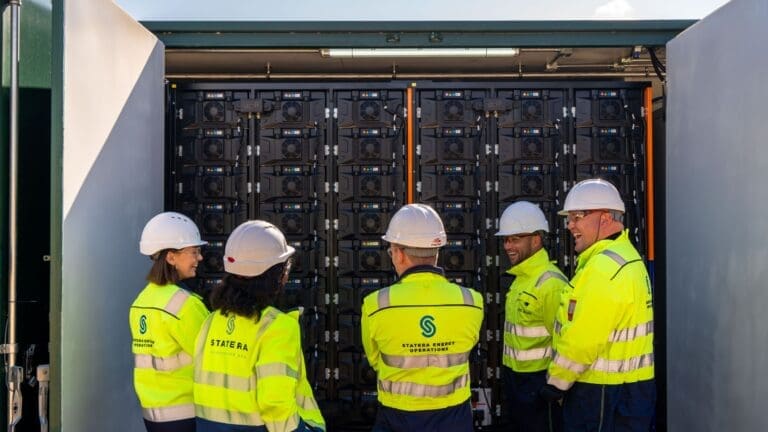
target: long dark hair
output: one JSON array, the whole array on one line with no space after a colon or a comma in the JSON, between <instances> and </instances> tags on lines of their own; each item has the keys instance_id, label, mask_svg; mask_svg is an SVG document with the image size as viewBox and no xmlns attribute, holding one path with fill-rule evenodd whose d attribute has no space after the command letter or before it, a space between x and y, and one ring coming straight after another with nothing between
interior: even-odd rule
<instances>
[{"instance_id":1,"label":"long dark hair","mask_svg":"<svg viewBox=\"0 0 768 432\"><path fill-rule=\"evenodd\" d=\"M276 306L283 288L283 279L286 263L280 263L273 266L259 276L247 277L227 273L220 284L213 288L210 298L212 309L219 310L221 314L226 315L231 312L249 318L258 318L261 310L268 306Z\"/></svg>"},{"instance_id":2,"label":"long dark hair","mask_svg":"<svg viewBox=\"0 0 768 432\"><path fill-rule=\"evenodd\" d=\"M146 277L147 281L161 286L171 284L176 284L180 281L180 276L175 268L166 261L167 253L173 249L165 249L152 256L153 264L149 272Z\"/></svg>"}]
</instances>

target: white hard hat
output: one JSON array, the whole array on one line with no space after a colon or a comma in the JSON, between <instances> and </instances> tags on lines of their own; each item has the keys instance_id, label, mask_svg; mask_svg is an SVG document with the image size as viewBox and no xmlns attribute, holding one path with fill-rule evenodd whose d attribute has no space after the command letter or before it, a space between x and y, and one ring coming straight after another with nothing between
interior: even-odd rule
<instances>
[{"instance_id":1,"label":"white hard hat","mask_svg":"<svg viewBox=\"0 0 768 432\"><path fill-rule=\"evenodd\" d=\"M140 252L145 255L151 256L165 249L182 249L188 247L205 245L207 242L201 240L200 234L198 228L192 220L186 216L175 212L164 212L155 216L147 222L142 232L140 243Z\"/></svg>"},{"instance_id":2,"label":"white hard hat","mask_svg":"<svg viewBox=\"0 0 768 432\"><path fill-rule=\"evenodd\" d=\"M560 215L566 215L571 211L604 209L625 212L625 206L618 191L612 183L602 179L587 179L578 183L571 189L566 197L563 209L557 213Z\"/></svg>"},{"instance_id":3,"label":"white hard hat","mask_svg":"<svg viewBox=\"0 0 768 432\"><path fill-rule=\"evenodd\" d=\"M381 238L388 242L408 247L419 248L438 248L444 246L447 242L447 238L441 218L433 208L424 204L408 204L399 209L393 216L390 222L386 234Z\"/></svg>"},{"instance_id":4,"label":"white hard hat","mask_svg":"<svg viewBox=\"0 0 768 432\"><path fill-rule=\"evenodd\" d=\"M542 210L536 205L530 202L524 201L518 201L508 206L504 211L499 222L499 231L494 235L499 236L508 236L534 233L538 231L542 231L549 232L548 222Z\"/></svg>"},{"instance_id":5,"label":"white hard hat","mask_svg":"<svg viewBox=\"0 0 768 432\"><path fill-rule=\"evenodd\" d=\"M251 277L260 275L276 264L284 262L295 253L295 249L288 245L282 232L276 227L268 222L260 220L251 220L241 224L231 233L225 245L224 266L226 272L237 275Z\"/></svg>"}]
</instances>

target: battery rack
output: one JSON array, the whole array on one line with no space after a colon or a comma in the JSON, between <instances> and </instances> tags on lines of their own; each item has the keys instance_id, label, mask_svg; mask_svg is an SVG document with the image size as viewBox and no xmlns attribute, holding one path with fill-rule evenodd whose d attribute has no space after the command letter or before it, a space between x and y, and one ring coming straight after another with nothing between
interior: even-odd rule
<instances>
[{"instance_id":1,"label":"battery rack","mask_svg":"<svg viewBox=\"0 0 768 432\"><path fill-rule=\"evenodd\" d=\"M570 187L584 178L603 177L616 185L626 203L625 224L641 254L645 252L645 139L642 83L600 82L388 82L371 83L169 83L166 208L188 214L197 224L207 245L198 278L187 285L205 297L223 276L223 251L228 234L245 219L265 219L280 228L297 251L280 306L285 309L302 306L302 340L308 376L330 430L370 430L377 408L376 377L362 350L359 317L364 296L397 281L382 238L393 213L408 201L428 203L442 216L449 242L440 252L439 264L451 281L480 291L485 301L485 317L479 342L471 354L472 402L477 430L503 426L501 379L505 295L513 278L505 272L509 265L497 233L500 213L513 202L524 199L540 205L551 225L545 244L550 256L567 275L575 268L575 254L563 217L556 216Z\"/></svg>"}]
</instances>

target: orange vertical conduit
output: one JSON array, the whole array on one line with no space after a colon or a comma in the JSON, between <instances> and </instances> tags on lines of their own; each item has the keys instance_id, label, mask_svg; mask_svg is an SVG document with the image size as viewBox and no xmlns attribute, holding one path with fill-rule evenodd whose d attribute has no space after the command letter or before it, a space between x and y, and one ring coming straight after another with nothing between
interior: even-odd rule
<instances>
[{"instance_id":1,"label":"orange vertical conduit","mask_svg":"<svg viewBox=\"0 0 768 432\"><path fill-rule=\"evenodd\" d=\"M645 95L646 137L646 177L647 181L646 190L646 215L647 225L648 261L655 261L655 241L654 198L654 178L653 174L654 162L653 131L653 100L652 102L653 90L652 86L645 89Z\"/></svg>"},{"instance_id":2,"label":"orange vertical conduit","mask_svg":"<svg viewBox=\"0 0 768 432\"><path fill-rule=\"evenodd\" d=\"M414 120L413 97L414 92L412 86L409 86L406 91L407 106L406 121L406 155L407 167L406 176L407 190L406 203L409 204L414 202L414 160L415 156L414 151Z\"/></svg>"}]
</instances>

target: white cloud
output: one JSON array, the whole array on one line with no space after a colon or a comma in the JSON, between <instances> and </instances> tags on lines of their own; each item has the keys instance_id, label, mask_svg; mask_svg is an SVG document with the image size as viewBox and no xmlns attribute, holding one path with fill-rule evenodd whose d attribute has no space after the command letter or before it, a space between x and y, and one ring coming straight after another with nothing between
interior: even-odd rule
<instances>
[{"instance_id":1,"label":"white cloud","mask_svg":"<svg viewBox=\"0 0 768 432\"><path fill-rule=\"evenodd\" d=\"M625 19L633 17L635 10L627 0L612 0L601 6L597 7L594 13L594 18L615 19Z\"/></svg>"}]
</instances>

